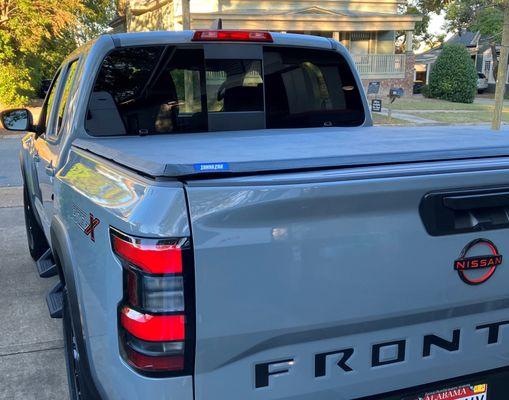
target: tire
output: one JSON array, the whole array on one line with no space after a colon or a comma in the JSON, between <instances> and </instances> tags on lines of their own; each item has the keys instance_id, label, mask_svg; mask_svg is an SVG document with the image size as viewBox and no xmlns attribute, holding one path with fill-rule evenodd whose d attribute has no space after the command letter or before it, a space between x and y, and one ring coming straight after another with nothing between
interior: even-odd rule
<instances>
[{"instance_id":1,"label":"tire","mask_svg":"<svg viewBox=\"0 0 509 400\"><path fill-rule=\"evenodd\" d=\"M29 251L32 258L36 261L40 258L49 247L43 231L35 217L34 211L28 193L26 186L24 186L23 193L23 197L25 221L27 239Z\"/></svg>"},{"instance_id":2,"label":"tire","mask_svg":"<svg viewBox=\"0 0 509 400\"><path fill-rule=\"evenodd\" d=\"M63 311L62 315L63 327L64 349L67 371L69 394L71 400L80 400L89 399L83 389L80 368L80 358L76 338L75 331L72 324L71 314L67 294L67 290L64 286L63 293Z\"/></svg>"}]
</instances>

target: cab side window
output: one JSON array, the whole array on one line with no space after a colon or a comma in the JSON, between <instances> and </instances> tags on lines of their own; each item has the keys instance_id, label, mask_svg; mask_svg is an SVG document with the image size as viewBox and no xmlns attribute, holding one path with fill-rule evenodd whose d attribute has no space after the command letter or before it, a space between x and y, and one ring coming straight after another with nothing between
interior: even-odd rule
<instances>
[{"instance_id":1,"label":"cab side window","mask_svg":"<svg viewBox=\"0 0 509 400\"><path fill-rule=\"evenodd\" d=\"M55 75L53 81L46 98L46 101L43 107L40 124L41 124L41 133L46 133L49 126L51 116L54 102L55 101L56 91L59 85L61 75L59 70Z\"/></svg>"},{"instance_id":2,"label":"cab side window","mask_svg":"<svg viewBox=\"0 0 509 400\"><path fill-rule=\"evenodd\" d=\"M72 89L78 63L78 60L74 60L68 65L63 88L60 96L55 104L56 110L55 122L51 131L51 135L55 137L59 135L62 125L64 117L67 107L68 100Z\"/></svg>"}]
</instances>

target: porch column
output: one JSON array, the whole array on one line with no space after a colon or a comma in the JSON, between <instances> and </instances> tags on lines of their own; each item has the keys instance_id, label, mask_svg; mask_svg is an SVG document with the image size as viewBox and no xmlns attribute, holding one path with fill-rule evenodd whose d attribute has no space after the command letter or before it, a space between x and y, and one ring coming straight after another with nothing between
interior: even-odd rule
<instances>
[{"instance_id":1,"label":"porch column","mask_svg":"<svg viewBox=\"0 0 509 400\"><path fill-rule=\"evenodd\" d=\"M413 53L413 32L412 30L408 30L407 32L406 30L406 52L409 53Z\"/></svg>"},{"instance_id":2,"label":"porch column","mask_svg":"<svg viewBox=\"0 0 509 400\"><path fill-rule=\"evenodd\" d=\"M404 86L405 94L411 96L413 92L413 86L415 71L415 56L413 50L413 30L406 30L406 53L404 56L405 68L405 74L404 83L402 83L402 88Z\"/></svg>"}]
</instances>

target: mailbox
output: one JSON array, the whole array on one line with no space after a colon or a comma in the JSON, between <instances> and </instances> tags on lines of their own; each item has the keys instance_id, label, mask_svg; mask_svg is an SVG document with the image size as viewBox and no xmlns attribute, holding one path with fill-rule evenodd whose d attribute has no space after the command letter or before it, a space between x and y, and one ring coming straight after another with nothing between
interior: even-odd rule
<instances>
[{"instance_id":1,"label":"mailbox","mask_svg":"<svg viewBox=\"0 0 509 400\"><path fill-rule=\"evenodd\" d=\"M399 98L401 98L404 94L404 89L402 88L391 88L389 93L389 97L394 99Z\"/></svg>"}]
</instances>

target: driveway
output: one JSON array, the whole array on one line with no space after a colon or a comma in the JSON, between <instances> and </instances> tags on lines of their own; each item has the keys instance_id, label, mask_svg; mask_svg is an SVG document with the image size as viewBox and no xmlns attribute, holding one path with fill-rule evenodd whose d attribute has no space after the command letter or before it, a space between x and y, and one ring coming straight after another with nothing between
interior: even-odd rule
<instances>
[{"instance_id":1,"label":"driveway","mask_svg":"<svg viewBox=\"0 0 509 400\"><path fill-rule=\"evenodd\" d=\"M45 301L45 294L56 283L56 278L45 279L39 278L32 260L29 255L26 242L22 201L21 177L19 171L18 154L20 135L3 136L0 132L0 311L0 399L64 399L68 398L62 335L61 320L54 320L49 317Z\"/></svg>"}]
</instances>

